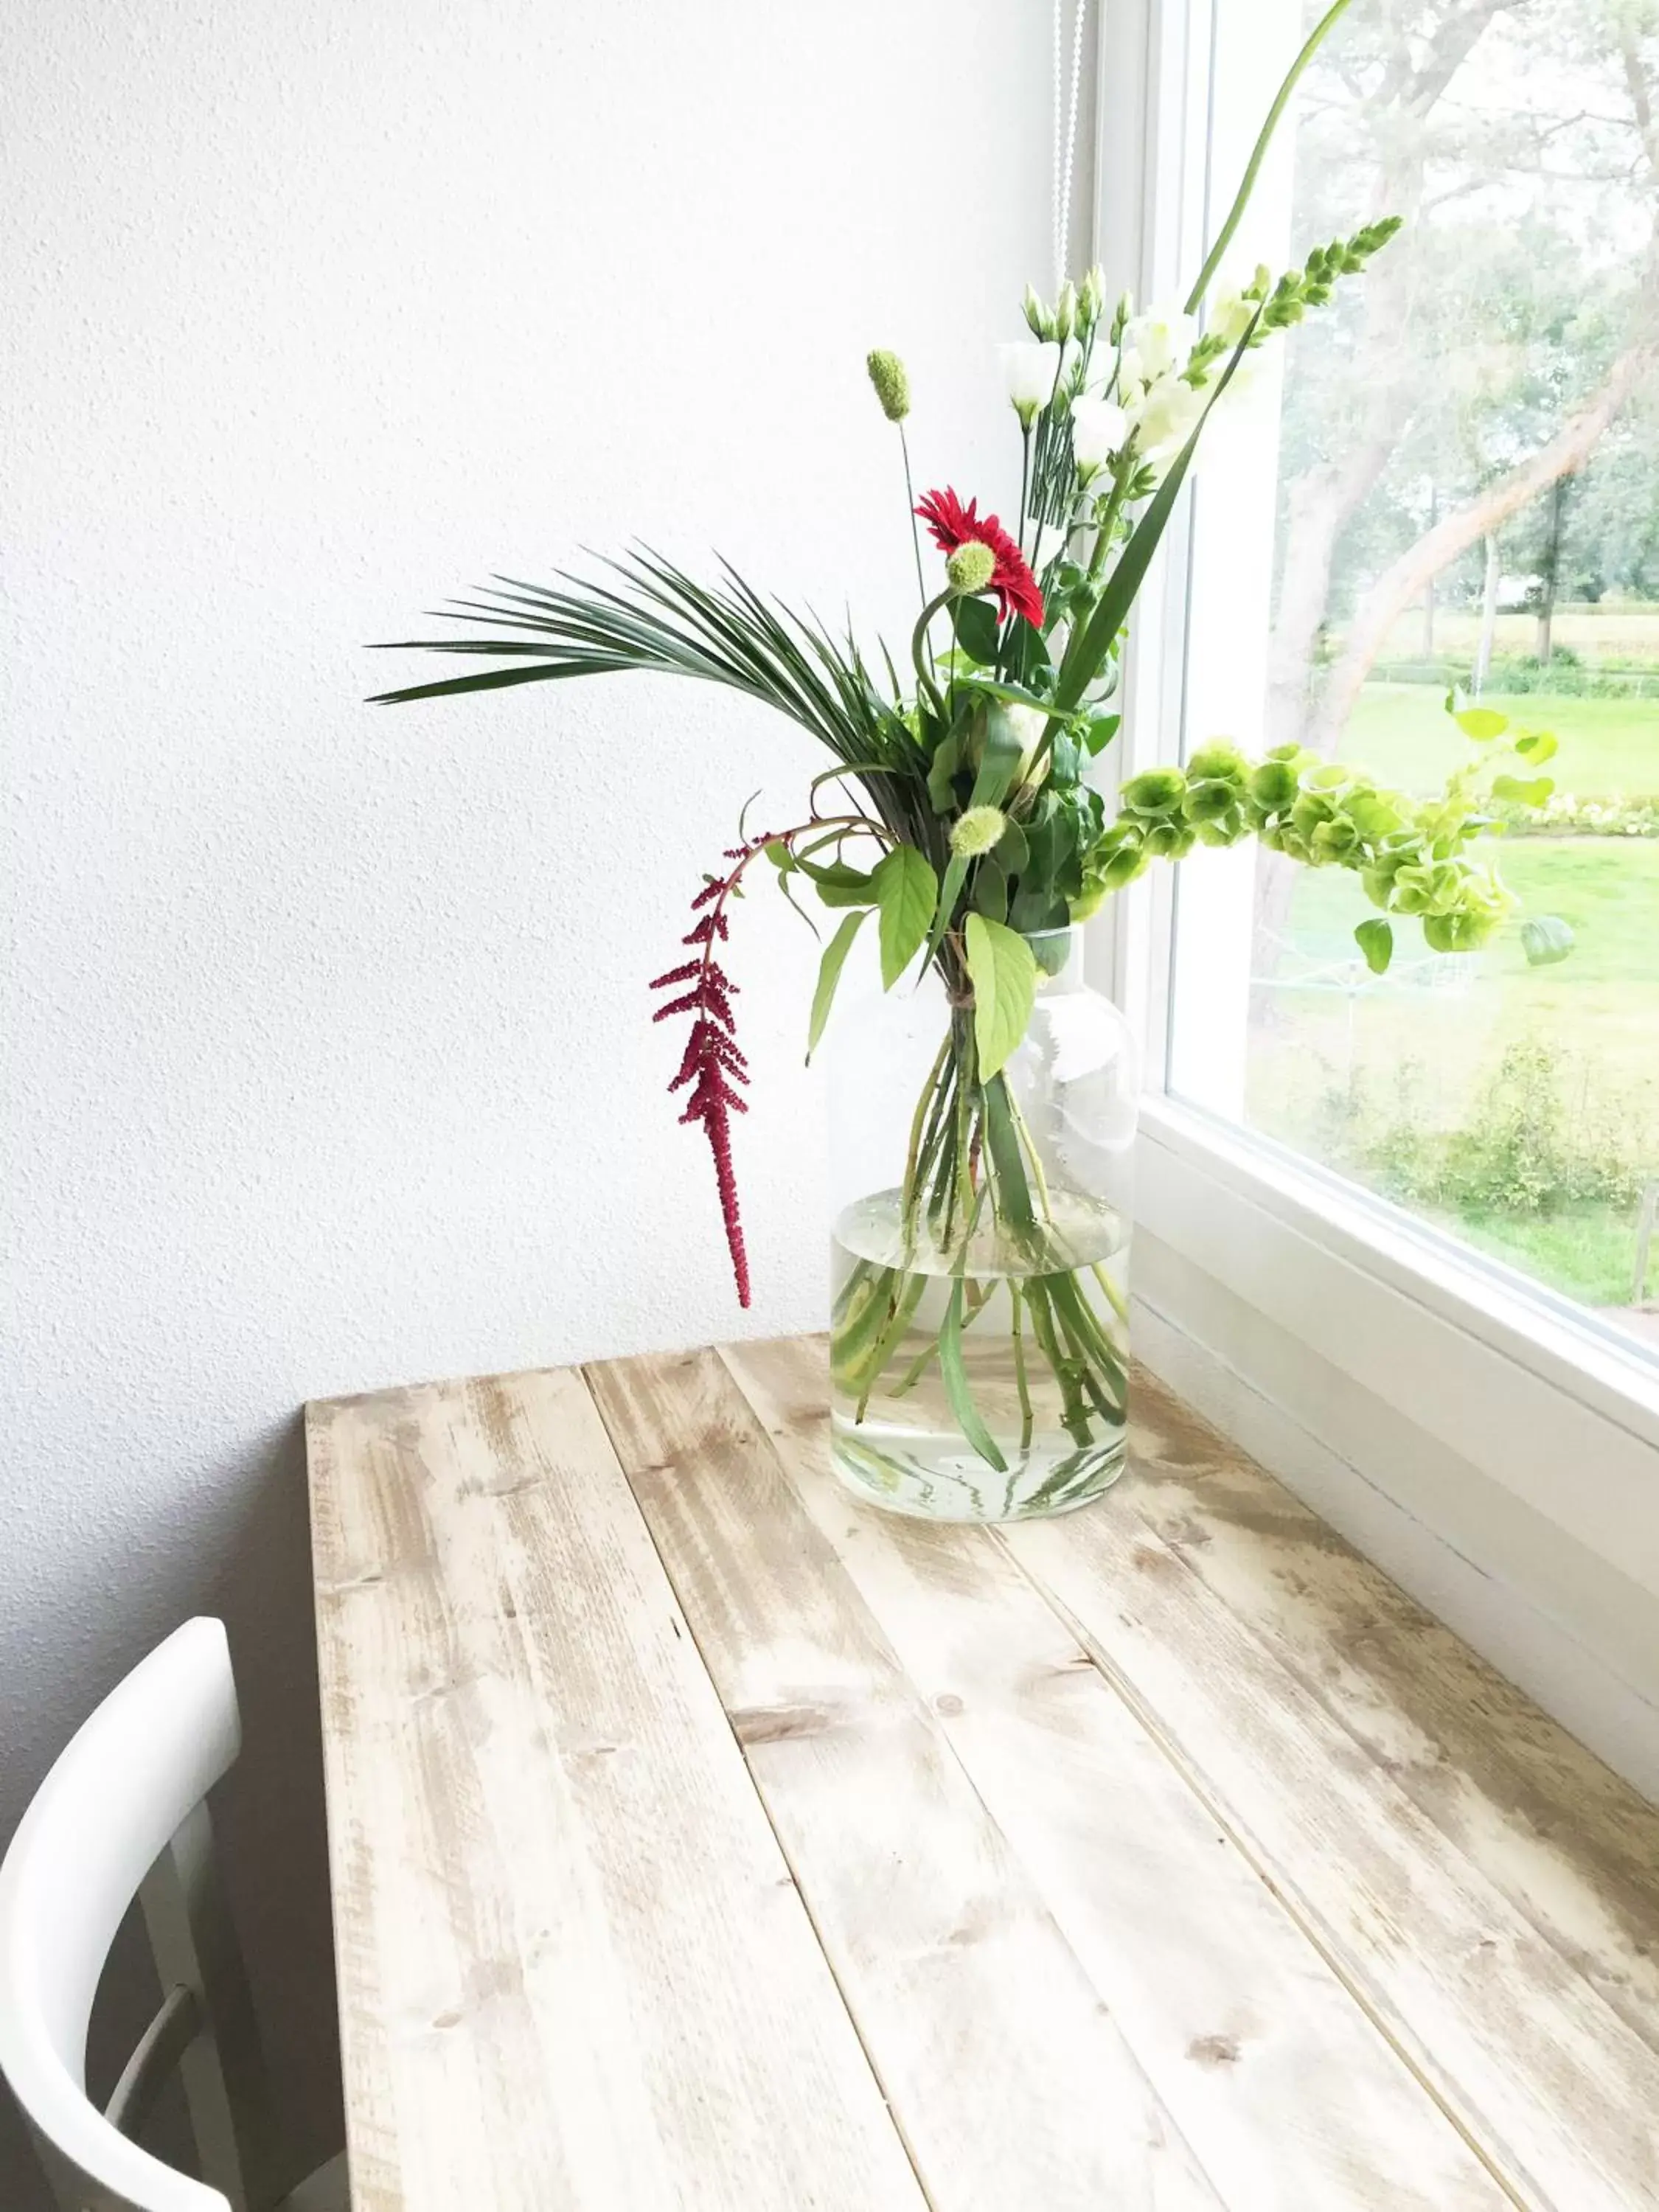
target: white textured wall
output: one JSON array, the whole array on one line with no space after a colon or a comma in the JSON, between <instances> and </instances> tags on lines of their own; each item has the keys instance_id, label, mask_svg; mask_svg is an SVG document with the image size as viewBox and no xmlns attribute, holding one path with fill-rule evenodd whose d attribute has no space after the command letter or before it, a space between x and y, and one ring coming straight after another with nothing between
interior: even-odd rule
<instances>
[{"instance_id":1,"label":"white textured wall","mask_svg":"<svg viewBox=\"0 0 1659 2212\"><path fill-rule=\"evenodd\" d=\"M897 344L913 365L918 474L1012 501L1013 455L986 349L1048 257L1048 12L997 0L848 0L811 9L761 0L14 0L5 16L0 415L7 608L9 1338L0 1477L0 1837L77 1717L141 1650L193 1608L228 1613L249 1713L234 1863L283 2089L306 2153L328 2147L332 2055L298 1408L307 1396L700 1339L735 1327L706 1154L661 1095L678 1044L648 1023L645 979L672 959L684 902L756 784L790 807L817 759L792 730L720 696L638 679L389 712L357 702L398 670L360 649L495 567L530 575L635 532L696 562L711 544L832 611L844 592L897 633L910 605L896 452L862 379L866 345ZM792 1330L821 1317L820 1100L799 1058L814 948L784 911L755 904L734 944L757 1101L738 1139L757 1289L751 1328ZM33 2204L7 2111L0 2199Z\"/></svg>"}]
</instances>

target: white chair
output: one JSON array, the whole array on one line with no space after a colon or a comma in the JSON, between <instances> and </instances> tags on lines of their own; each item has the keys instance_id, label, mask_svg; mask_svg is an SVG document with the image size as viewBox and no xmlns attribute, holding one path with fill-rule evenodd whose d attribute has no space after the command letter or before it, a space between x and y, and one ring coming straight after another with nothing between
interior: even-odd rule
<instances>
[{"instance_id":1,"label":"white chair","mask_svg":"<svg viewBox=\"0 0 1659 2212\"><path fill-rule=\"evenodd\" d=\"M27 1812L0 1868L0 2069L21 2106L63 2212L272 2212L275 2137L251 1996L214 1861L206 1794L234 1762L240 1747L240 1716L225 1632L220 1621L197 1618L179 1629L107 1696L62 1753ZM139 1897L165 1996L103 2113L88 2099L83 2081L88 2022L112 1942L133 1896ZM175 2070L182 2081L204 2179L194 2180L152 2156L133 2139ZM349 2197L342 2154L284 2201L282 2212L345 2212Z\"/></svg>"}]
</instances>

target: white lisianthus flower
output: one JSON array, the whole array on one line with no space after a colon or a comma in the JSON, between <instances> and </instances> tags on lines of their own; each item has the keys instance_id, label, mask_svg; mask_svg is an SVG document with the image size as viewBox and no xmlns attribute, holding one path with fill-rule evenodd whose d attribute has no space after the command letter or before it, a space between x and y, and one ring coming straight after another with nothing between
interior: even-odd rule
<instances>
[{"instance_id":1,"label":"white lisianthus flower","mask_svg":"<svg viewBox=\"0 0 1659 2212\"><path fill-rule=\"evenodd\" d=\"M1141 374L1149 384L1184 366L1197 334L1193 319L1177 309L1152 307L1130 322L1125 334L1125 345L1137 356Z\"/></svg>"},{"instance_id":2,"label":"white lisianthus flower","mask_svg":"<svg viewBox=\"0 0 1659 2212\"><path fill-rule=\"evenodd\" d=\"M1103 398L1080 398L1072 404L1073 453L1079 471L1086 477L1094 473L1123 447L1128 434L1129 421L1124 408Z\"/></svg>"},{"instance_id":3,"label":"white lisianthus flower","mask_svg":"<svg viewBox=\"0 0 1659 2212\"><path fill-rule=\"evenodd\" d=\"M1000 351L1009 398L1024 425L1029 428L1037 411L1047 405L1054 392L1061 364L1061 349L1059 343L1024 341L1001 345Z\"/></svg>"},{"instance_id":4,"label":"white lisianthus flower","mask_svg":"<svg viewBox=\"0 0 1659 2212\"><path fill-rule=\"evenodd\" d=\"M1130 409L1130 418L1136 434L1138 449L1142 458L1155 465L1175 454L1191 434L1205 404L1203 393L1176 375L1165 374L1150 386L1139 404Z\"/></svg>"}]
</instances>

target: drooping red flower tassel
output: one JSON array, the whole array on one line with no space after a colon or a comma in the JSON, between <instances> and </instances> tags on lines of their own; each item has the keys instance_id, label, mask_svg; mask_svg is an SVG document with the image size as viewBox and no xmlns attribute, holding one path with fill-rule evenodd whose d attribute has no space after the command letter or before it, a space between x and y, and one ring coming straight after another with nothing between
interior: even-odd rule
<instances>
[{"instance_id":1,"label":"drooping red flower tassel","mask_svg":"<svg viewBox=\"0 0 1659 2212\"><path fill-rule=\"evenodd\" d=\"M735 1022L730 1000L738 989L714 957L714 946L728 938L725 904L747 863L767 840L757 838L724 855L737 864L725 877L708 878L692 905L700 916L681 942L700 949L699 956L653 979L649 988L655 991L688 983L691 988L655 1010L653 1022L686 1012L694 1017L679 1068L669 1087L670 1093L692 1085L681 1122L701 1122L713 1156L722 1216L740 1306L750 1304L750 1282L732 1157L730 1115L748 1110L736 1087L748 1085L747 1062L734 1037Z\"/></svg>"}]
</instances>

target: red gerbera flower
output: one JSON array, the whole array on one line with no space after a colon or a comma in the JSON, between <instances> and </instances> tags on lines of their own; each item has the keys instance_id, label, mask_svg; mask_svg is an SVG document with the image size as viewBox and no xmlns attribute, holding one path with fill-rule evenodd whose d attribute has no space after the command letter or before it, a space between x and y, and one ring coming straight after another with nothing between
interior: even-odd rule
<instances>
[{"instance_id":1,"label":"red gerbera flower","mask_svg":"<svg viewBox=\"0 0 1659 2212\"><path fill-rule=\"evenodd\" d=\"M952 489L927 493L914 511L927 526L937 547L948 556L966 543L980 543L992 551L996 563L989 587L997 596L1000 618L1006 621L1011 610L1040 629L1044 612L1042 593L1020 548L994 515L978 518L975 500L964 506Z\"/></svg>"}]
</instances>

